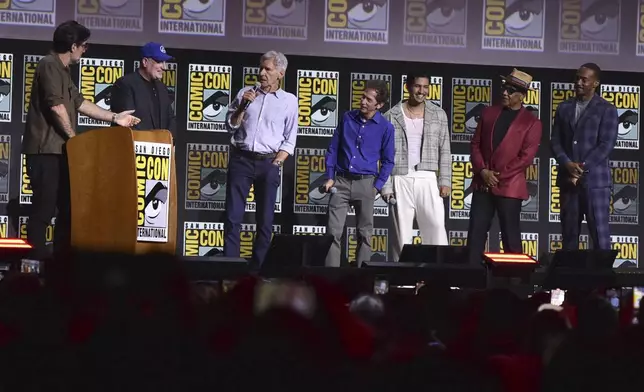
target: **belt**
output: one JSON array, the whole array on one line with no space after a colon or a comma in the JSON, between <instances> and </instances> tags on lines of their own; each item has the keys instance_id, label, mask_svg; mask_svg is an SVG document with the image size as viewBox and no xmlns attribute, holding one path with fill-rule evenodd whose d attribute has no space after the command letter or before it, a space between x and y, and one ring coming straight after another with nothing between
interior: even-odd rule
<instances>
[{"instance_id":1,"label":"belt","mask_svg":"<svg viewBox=\"0 0 644 392\"><path fill-rule=\"evenodd\" d=\"M232 146L234 152L249 159L254 160L260 160L273 159L278 155L275 153L259 153L246 150L239 149L238 147L234 146Z\"/></svg>"},{"instance_id":2,"label":"belt","mask_svg":"<svg viewBox=\"0 0 644 392\"><path fill-rule=\"evenodd\" d=\"M347 172L336 172L336 176L342 177L346 179L353 180L371 179L375 177L375 175L371 174L355 174Z\"/></svg>"}]
</instances>

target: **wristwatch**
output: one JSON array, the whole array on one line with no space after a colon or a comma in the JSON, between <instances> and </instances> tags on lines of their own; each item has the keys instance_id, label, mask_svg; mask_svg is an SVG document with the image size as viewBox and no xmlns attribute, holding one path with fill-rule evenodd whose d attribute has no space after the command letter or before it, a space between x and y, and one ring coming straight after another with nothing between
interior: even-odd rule
<instances>
[{"instance_id":1,"label":"wristwatch","mask_svg":"<svg viewBox=\"0 0 644 392\"><path fill-rule=\"evenodd\" d=\"M115 120L117 115L116 113L112 113L112 117L111 121L114 125L116 123Z\"/></svg>"}]
</instances>

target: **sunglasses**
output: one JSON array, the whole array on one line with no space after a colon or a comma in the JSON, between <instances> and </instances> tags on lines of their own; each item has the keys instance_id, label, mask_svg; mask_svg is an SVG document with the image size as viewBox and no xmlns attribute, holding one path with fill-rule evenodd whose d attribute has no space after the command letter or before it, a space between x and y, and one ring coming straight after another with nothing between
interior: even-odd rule
<instances>
[{"instance_id":1,"label":"sunglasses","mask_svg":"<svg viewBox=\"0 0 644 392\"><path fill-rule=\"evenodd\" d=\"M503 91L507 91L509 95L511 95L517 92L524 92L524 90L516 87L512 85L507 84L503 84L501 88L503 93Z\"/></svg>"}]
</instances>

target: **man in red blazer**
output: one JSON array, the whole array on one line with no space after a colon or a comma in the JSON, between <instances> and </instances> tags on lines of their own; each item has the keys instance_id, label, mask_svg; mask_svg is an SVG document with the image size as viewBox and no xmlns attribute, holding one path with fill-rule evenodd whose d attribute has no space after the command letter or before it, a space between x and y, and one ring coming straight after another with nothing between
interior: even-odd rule
<instances>
[{"instance_id":1,"label":"man in red blazer","mask_svg":"<svg viewBox=\"0 0 644 392\"><path fill-rule=\"evenodd\" d=\"M515 69L509 76L502 77L502 103L484 109L471 143L471 159L474 176L472 182L473 190L468 235L470 262L480 264L485 247L487 236L494 214L498 212L502 241L506 253L522 253L520 222L520 213L523 200L528 199L526 176L526 169L533 161L538 149L542 133L542 124L538 118L523 106L523 101L530 87L533 76Z\"/></svg>"}]
</instances>

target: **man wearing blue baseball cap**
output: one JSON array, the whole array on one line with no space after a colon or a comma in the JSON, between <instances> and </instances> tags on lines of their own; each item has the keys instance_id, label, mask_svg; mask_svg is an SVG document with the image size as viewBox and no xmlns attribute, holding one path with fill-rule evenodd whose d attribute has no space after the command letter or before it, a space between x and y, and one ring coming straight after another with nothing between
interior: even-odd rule
<instances>
[{"instance_id":1,"label":"man wearing blue baseball cap","mask_svg":"<svg viewBox=\"0 0 644 392\"><path fill-rule=\"evenodd\" d=\"M111 109L126 108L121 110L133 110L142 121L132 129L143 130L166 129L176 136L175 131L176 123L175 112L172 105L174 100L174 92L170 94L168 88L161 80L167 67L167 62L173 59L160 43L150 42L141 47L141 58L139 68L134 72L124 76L115 82L112 88L111 99Z\"/></svg>"}]
</instances>

